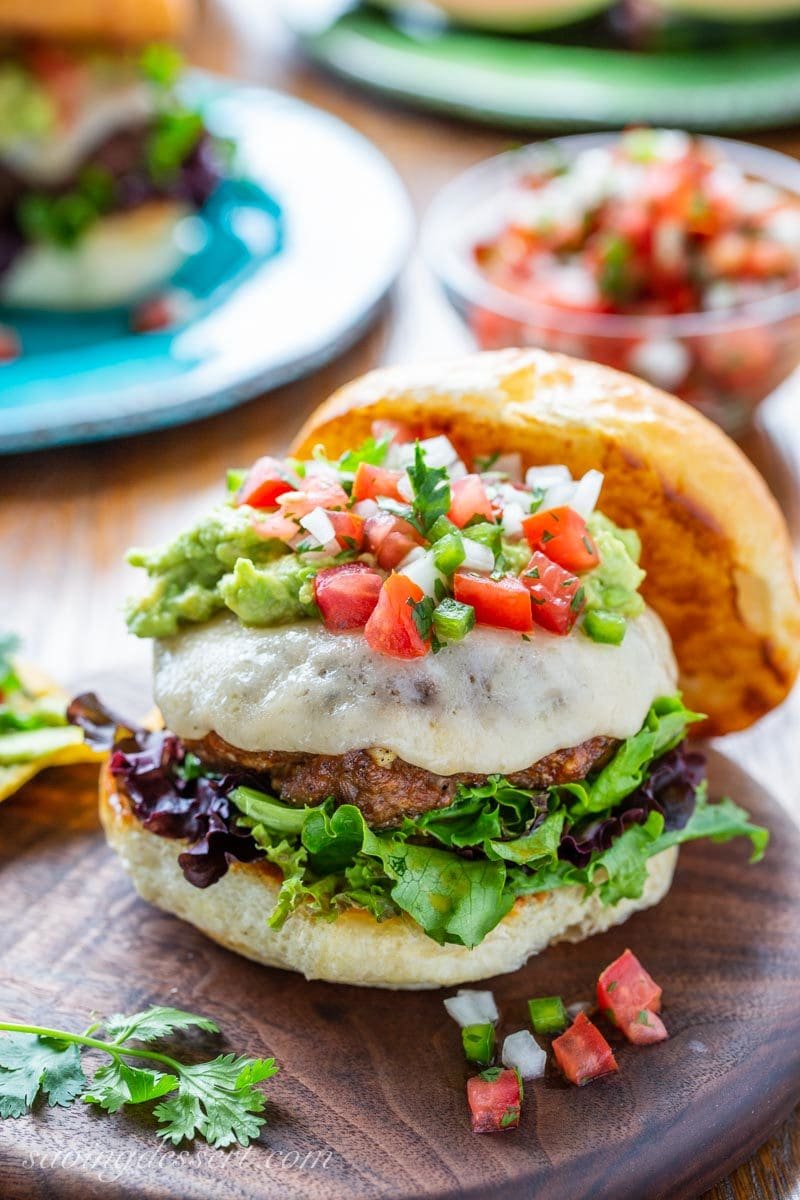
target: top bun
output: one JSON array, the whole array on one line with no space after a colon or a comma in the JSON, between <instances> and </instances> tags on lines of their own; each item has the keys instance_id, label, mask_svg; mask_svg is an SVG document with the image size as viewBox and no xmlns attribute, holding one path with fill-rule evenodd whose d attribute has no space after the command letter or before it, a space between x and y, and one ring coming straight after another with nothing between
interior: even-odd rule
<instances>
[{"instance_id":1,"label":"top bun","mask_svg":"<svg viewBox=\"0 0 800 1200\"><path fill-rule=\"evenodd\" d=\"M96 38L124 42L141 43L156 39L177 37L184 33L194 12L194 0L54 0L0 0L0 33L50 38Z\"/></svg>"},{"instance_id":2,"label":"top bun","mask_svg":"<svg viewBox=\"0 0 800 1200\"><path fill-rule=\"evenodd\" d=\"M576 476L595 466L606 474L600 507L611 519L640 532L647 578L641 591L669 629L679 666L685 702L709 717L701 732L713 735L747 727L785 698L800 669L800 604L785 520L762 478L735 444L718 428L689 406L633 377L605 367L537 350L502 350L450 362L377 370L343 387L313 413L293 442L292 453L305 457L320 442L333 457L366 438L375 419L403 420L424 436L447 433L466 460L496 452L520 452L525 466L564 462Z\"/></svg>"}]
</instances>

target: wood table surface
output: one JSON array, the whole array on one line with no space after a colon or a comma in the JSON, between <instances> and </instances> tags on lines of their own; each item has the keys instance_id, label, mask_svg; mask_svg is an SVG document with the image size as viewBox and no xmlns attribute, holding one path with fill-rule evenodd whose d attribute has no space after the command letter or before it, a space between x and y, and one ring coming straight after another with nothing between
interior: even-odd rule
<instances>
[{"instance_id":1,"label":"wood table surface","mask_svg":"<svg viewBox=\"0 0 800 1200\"><path fill-rule=\"evenodd\" d=\"M469 348L468 339L417 259L412 259L377 327L344 357L311 377L217 417L189 426L130 439L0 460L0 628L14 628L23 637L27 655L72 688L101 683L135 692L146 687L150 647L127 636L120 611L125 596L137 581L122 562L126 547L155 542L215 499L228 465L245 465L260 454L282 450L307 413L341 383L382 362L451 356ZM298 56L266 0L230 0L204 10L191 47L191 58L200 65L288 91L338 115L369 137L397 167L420 216L439 187L469 164L510 145L509 135L391 106L328 78ZM800 688L784 706L752 731L725 739L722 749L770 788L800 821ZM797 500L800 471L800 395L789 390L764 410L762 433L748 446L778 495L797 534ZM799 1114L748 1163L707 1194L706 1200L761 1198L796 1200L800 1195L800 1118ZM770 146L800 155L800 130L777 132L759 139Z\"/></svg>"}]
</instances>

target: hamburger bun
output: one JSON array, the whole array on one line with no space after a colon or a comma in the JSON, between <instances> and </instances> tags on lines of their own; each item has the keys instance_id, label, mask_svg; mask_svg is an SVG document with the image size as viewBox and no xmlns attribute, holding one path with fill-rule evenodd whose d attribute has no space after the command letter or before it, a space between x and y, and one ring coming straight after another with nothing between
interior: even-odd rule
<instances>
[{"instance_id":1,"label":"hamburger bun","mask_svg":"<svg viewBox=\"0 0 800 1200\"><path fill-rule=\"evenodd\" d=\"M577 942L627 920L634 912L656 905L670 889L678 849L668 849L649 861L649 875L641 898L604 907L596 894L584 900L582 887L569 887L518 899L510 912L473 950L451 944L439 946L410 919L396 917L380 923L362 910L346 910L333 921L316 918L299 908L279 931L272 930L265 921L276 901L281 874L269 863L232 864L225 877L203 891L186 882L177 860L184 843L148 833L135 819L107 767L102 768L100 784L100 816L109 843L117 853L143 899L191 923L219 944L259 963L300 972L308 978L355 985L410 989L451 986L517 970L526 960L557 941Z\"/></svg>"},{"instance_id":2,"label":"hamburger bun","mask_svg":"<svg viewBox=\"0 0 800 1200\"><path fill-rule=\"evenodd\" d=\"M132 303L163 284L174 272L186 256L176 235L178 225L188 214L189 208L170 200L154 200L127 212L113 213L100 219L73 247L62 248L40 242L27 245L0 280L0 301L10 306L47 310L88 311Z\"/></svg>"},{"instance_id":3,"label":"hamburger bun","mask_svg":"<svg viewBox=\"0 0 800 1200\"><path fill-rule=\"evenodd\" d=\"M194 13L194 0L115 0L111 3L97 0L0 0L0 33L50 38L96 38L124 42L141 43L156 39L177 37L185 32Z\"/></svg>"},{"instance_id":4,"label":"hamburger bun","mask_svg":"<svg viewBox=\"0 0 800 1200\"><path fill-rule=\"evenodd\" d=\"M332 458L365 440L376 418L404 421L422 436L447 434L466 461L495 452L521 452L524 466L564 462L576 478L592 467L605 472L601 508L614 522L638 530L643 546L642 565L647 572L642 595L667 626L678 663L681 686L687 705L709 716L699 728L705 734L719 734L747 727L785 698L800 670L800 603L786 524L766 484L733 441L691 407L633 377L604 367L537 350L509 350L478 354L458 361L378 370L343 387L312 414L293 442L290 453L306 458L321 443Z\"/></svg>"}]
</instances>

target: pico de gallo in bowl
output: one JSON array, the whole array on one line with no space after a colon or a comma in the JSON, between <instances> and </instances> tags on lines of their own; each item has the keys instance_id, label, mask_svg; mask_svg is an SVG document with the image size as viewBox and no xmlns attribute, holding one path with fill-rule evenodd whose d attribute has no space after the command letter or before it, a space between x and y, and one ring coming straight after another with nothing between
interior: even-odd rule
<instances>
[{"instance_id":1,"label":"pico de gallo in bowl","mask_svg":"<svg viewBox=\"0 0 800 1200\"><path fill-rule=\"evenodd\" d=\"M800 163L772 151L729 140L693 137L681 131L638 128L622 133L569 137L511 152L478 165L444 189L428 216L425 238L428 256L446 291L483 349L530 344L600 362L637 375L689 401L733 434L746 430L756 406L787 377L800 360Z\"/></svg>"},{"instance_id":2,"label":"pico de gallo in bowl","mask_svg":"<svg viewBox=\"0 0 800 1200\"><path fill-rule=\"evenodd\" d=\"M168 637L187 623L207 620L214 612L229 608L245 625L268 626L317 617L332 632L360 630L374 652L399 659L418 658L469 636L476 624L511 631L528 638L543 632L559 637L578 636L617 646L624 638L628 620L643 613L639 538L634 530L619 528L596 508L604 477L592 469L576 481L565 465L534 466L525 471L519 454L503 454L466 464L447 436L416 439L412 430L395 423L377 422L370 439L332 462L322 454L308 461L262 457L248 470L229 472L227 501L164 548L130 553L130 562L147 570L153 585L128 611L129 628L142 637Z\"/></svg>"}]
</instances>

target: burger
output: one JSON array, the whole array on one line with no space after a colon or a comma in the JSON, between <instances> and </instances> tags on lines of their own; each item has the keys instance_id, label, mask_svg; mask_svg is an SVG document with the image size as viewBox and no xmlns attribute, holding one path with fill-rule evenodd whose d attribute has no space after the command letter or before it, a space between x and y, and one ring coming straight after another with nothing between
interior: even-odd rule
<instances>
[{"instance_id":1,"label":"burger","mask_svg":"<svg viewBox=\"0 0 800 1200\"><path fill-rule=\"evenodd\" d=\"M186 255L188 240L182 236L181 221L203 205L220 180L223 149L206 130L201 114L180 98L181 57L169 40L182 30L189 10L184 0L151 0L147 3L102 4L99 0L65 0L54 6L38 0L5 0L0 6L0 302L14 306L61 310L95 309L134 302L169 278Z\"/></svg>"},{"instance_id":2,"label":"burger","mask_svg":"<svg viewBox=\"0 0 800 1200\"><path fill-rule=\"evenodd\" d=\"M690 732L720 733L749 725L787 695L800 663L800 608L784 521L759 475L723 433L681 402L612 370L537 351L507 350L444 364L378 371L343 388L310 417L285 461L268 457L229 475L227 499L165 545L128 556L150 581L127 612L133 634L155 639L155 693L164 727L147 731L112 715L91 694L73 701L70 718L111 751L100 789L105 833L143 896L251 959L331 981L402 988L450 985L514 970L554 941L583 939L662 899L670 887L679 846L688 840L748 838L758 859L768 837L731 798L709 797L702 758L686 740Z\"/></svg>"}]
</instances>

